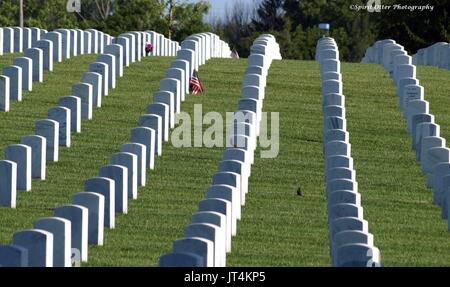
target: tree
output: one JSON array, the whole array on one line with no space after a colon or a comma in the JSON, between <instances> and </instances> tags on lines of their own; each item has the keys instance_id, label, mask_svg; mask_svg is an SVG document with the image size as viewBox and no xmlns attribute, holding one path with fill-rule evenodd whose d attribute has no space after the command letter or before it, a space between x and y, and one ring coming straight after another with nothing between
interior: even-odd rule
<instances>
[{"instance_id":1,"label":"tree","mask_svg":"<svg viewBox=\"0 0 450 287\"><path fill-rule=\"evenodd\" d=\"M81 27L88 28L105 27L104 23L110 15L111 16L115 7L115 0L82 0L81 5L81 12L75 14L79 23Z\"/></svg>"},{"instance_id":2,"label":"tree","mask_svg":"<svg viewBox=\"0 0 450 287\"><path fill-rule=\"evenodd\" d=\"M17 3L14 2L16 1L0 1L0 26L16 26L17 24L18 15L17 12L18 8Z\"/></svg>"},{"instance_id":3,"label":"tree","mask_svg":"<svg viewBox=\"0 0 450 287\"><path fill-rule=\"evenodd\" d=\"M62 27L67 27L72 28L77 26L77 18L71 13L67 13L66 8L66 0L23 0L23 4L24 26L31 27L35 26L46 29L50 29L50 30ZM19 0L0 0L0 26L19 26Z\"/></svg>"},{"instance_id":4,"label":"tree","mask_svg":"<svg viewBox=\"0 0 450 287\"><path fill-rule=\"evenodd\" d=\"M251 42L253 41L252 38L256 38L251 36L253 28L252 29L251 20L254 15L254 11L251 10L249 6L242 1L235 1L232 7L227 7L225 15L225 21L219 25L221 30L223 31L223 35L221 35L224 39L229 44L232 49L236 49L241 57L245 57L249 55Z\"/></svg>"},{"instance_id":5,"label":"tree","mask_svg":"<svg viewBox=\"0 0 450 287\"><path fill-rule=\"evenodd\" d=\"M113 35L117 35L126 31L139 30L137 31L154 30L167 35L167 25L164 19L159 16L163 13L164 5L156 0L135 0L131 1L127 0L115 0L111 13L112 15L108 16L105 21L99 22L95 28L102 30L102 31Z\"/></svg>"},{"instance_id":6,"label":"tree","mask_svg":"<svg viewBox=\"0 0 450 287\"><path fill-rule=\"evenodd\" d=\"M271 30L280 31L283 29L284 23L283 14L284 16L283 4L284 0L263 0L260 5L256 12L257 14L255 18L253 18L252 22L254 26L256 31L267 31Z\"/></svg>"},{"instance_id":7,"label":"tree","mask_svg":"<svg viewBox=\"0 0 450 287\"><path fill-rule=\"evenodd\" d=\"M173 39L177 41L181 41L190 35L197 33L210 31L212 26L204 22L203 23L203 18L207 13L210 7L209 3L203 1L195 3L181 3L173 7L173 16L172 21Z\"/></svg>"},{"instance_id":8,"label":"tree","mask_svg":"<svg viewBox=\"0 0 450 287\"><path fill-rule=\"evenodd\" d=\"M291 20L291 31L295 31L300 24L304 30L308 28L317 26L318 23L323 22L322 17L324 16L323 9L328 5L336 4L336 1L316 0L301 1L299 0L284 0L283 7L284 11L287 11L285 16ZM346 6L340 0L338 5Z\"/></svg>"},{"instance_id":9,"label":"tree","mask_svg":"<svg viewBox=\"0 0 450 287\"><path fill-rule=\"evenodd\" d=\"M388 38L393 39L405 47L410 53L414 53L419 49L441 41L450 42L450 6L447 0L431 0L425 3L434 6L433 11L427 10L422 11L396 10L384 10L380 13L373 13L373 17L372 21L377 25L378 33L378 39L384 39ZM394 1L390 0L387 4L397 4L414 6L415 5L424 5L423 1L416 1L412 0L408 1L400 0Z\"/></svg>"},{"instance_id":10,"label":"tree","mask_svg":"<svg viewBox=\"0 0 450 287\"><path fill-rule=\"evenodd\" d=\"M309 31L309 38L312 35L318 35L313 43L308 42L309 47L305 47L306 41L297 48L306 51L299 51L299 55L293 56L295 58L309 55L313 58L311 51L315 44L319 35L317 28L319 23L329 23L331 27L331 35L335 38L340 50L340 54L344 60L351 61L359 61L362 57L366 48L372 44L375 38L376 26L371 23L370 13L363 11L353 11L349 8L350 4L356 4L365 5L367 1L363 0L345 0L335 1L313 0L309 1L289 0L285 0L283 6L286 11L285 18L290 20L290 31L297 33L296 37L301 37L302 32ZM301 25L301 29L297 28Z\"/></svg>"}]
</instances>

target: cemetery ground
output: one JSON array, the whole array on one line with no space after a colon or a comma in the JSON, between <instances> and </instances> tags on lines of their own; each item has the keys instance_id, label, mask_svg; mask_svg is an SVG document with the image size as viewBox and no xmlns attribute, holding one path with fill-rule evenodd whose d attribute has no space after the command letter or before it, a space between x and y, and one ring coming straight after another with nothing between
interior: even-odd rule
<instances>
[{"instance_id":1,"label":"cemetery ground","mask_svg":"<svg viewBox=\"0 0 450 287\"><path fill-rule=\"evenodd\" d=\"M0 56L0 69L2 69L7 66L12 65L13 61L14 58L19 57L23 54L21 53L7 53L5 54Z\"/></svg>"},{"instance_id":2,"label":"cemetery ground","mask_svg":"<svg viewBox=\"0 0 450 287\"><path fill-rule=\"evenodd\" d=\"M282 60L273 62L268 74L264 112L280 112L280 153L275 159L261 159L257 148L245 206L242 210L242 219L238 223L238 232L232 243L232 251L227 258L227 266L330 266L326 206L323 175L321 89L318 62ZM387 73L378 65L341 63L346 101L347 122L355 168L365 215L385 266L439 266L450 265L450 236L447 230L447 222L440 219L440 209L431 203L431 191L425 187L425 179L415 158L399 107L394 86ZM98 175L98 169L109 162L110 155L118 150L120 145L129 141L131 128L137 126L137 120L144 112L173 58L165 57L148 57L124 69L124 77L117 79L117 88L103 99L102 108L94 109L92 121L82 121L82 134L73 134L71 149L61 148L59 163L47 163L47 179L43 181L33 180L32 192L18 192L17 209L0 208L0 243L9 243L13 233L22 229L31 228L32 222L40 217L51 216L55 207L69 203L73 194L83 190L83 180ZM183 227L188 224L207 188L221 158L223 148L175 148L164 142L162 157L156 158L155 171L148 171L147 186L138 189L138 200L129 200L128 215L116 214L116 229L105 229L105 246L89 246L89 262L82 266L156 266L158 257L171 250L172 241L182 237ZM53 72L45 72L43 83L33 83L33 92L25 92L23 102L11 102L11 112L0 114L0 158L6 145L19 142L21 136L34 133L34 120L46 117L47 109L55 104L61 96L70 94L71 84L78 82L90 63L94 61L95 55L75 57L55 65ZM199 74L206 92L198 96L189 95L181 108L193 116L193 104L203 104L203 113L214 110L223 114L235 110L241 92L242 78L247 64L246 60L212 59L200 69ZM430 102L430 111L435 114L443 136L447 138L450 134L450 119L446 110L449 72L430 67L419 66L418 78L425 89L425 99ZM0 67L8 65L7 58L1 56ZM296 195L299 187L303 196Z\"/></svg>"},{"instance_id":3,"label":"cemetery ground","mask_svg":"<svg viewBox=\"0 0 450 287\"><path fill-rule=\"evenodd\" d=\"M441 210L432 203L432 191L425 186L426 178L420 171L420 165L415 159L415 154L411 147L411 141L406 130L406 122L402 116L398 103L395 87L385 70L381 66L373 64L362 64L342 63L341 68L347 112L347 123L359 190L364 208L365 219L369 221L369 230L374 236L376 245L380 249L382 261L385 266L448 266L450 261L450 238L447 229L447 221L440 219ZM436 115L436 122L441 125L443 137L449 138L450 118L444 115L449 113L445 109L448 104L448 94L445 86L450 72L430 67L418 66L418 78L425 89L425 99L430 102L430 111Z\"/></svg>"}]
</instances>

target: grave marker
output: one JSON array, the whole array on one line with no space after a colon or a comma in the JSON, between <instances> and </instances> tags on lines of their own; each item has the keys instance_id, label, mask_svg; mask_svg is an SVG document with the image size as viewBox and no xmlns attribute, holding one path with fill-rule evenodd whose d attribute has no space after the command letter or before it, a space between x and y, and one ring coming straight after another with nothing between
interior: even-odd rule
<instances>
[{"instance_id":1,"label":"grave marker","mask_svg":"<svg viewBox=\"0 0 450 287\"><path fill-rule=\"evenodd\" d=\"M46 151L46 159L49 161L57 162L59 157L59 123L56 121L48 119L43 120L39 120L35 122L35 131L36 135L43 136L46 140L47 144Z\"/></svg>"}]
</instances>

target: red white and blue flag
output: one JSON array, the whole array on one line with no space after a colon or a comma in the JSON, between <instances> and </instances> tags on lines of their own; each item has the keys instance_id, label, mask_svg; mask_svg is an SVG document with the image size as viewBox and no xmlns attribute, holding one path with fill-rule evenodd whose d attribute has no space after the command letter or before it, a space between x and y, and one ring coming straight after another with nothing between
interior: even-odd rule
<instances>
[{"instance_id":1,"label":"red white and blue flag","mask_svg":"<svg viewBox=\"0 0 450 287\"><path fill-rule=\"evenodd\" d=\"M192 94L195 95L203 92L203 87L201 82L199 78L198 77L198 72L195 70L194 69L193 74L190 80L190 89Z\"/></svg>"}]
</instances>

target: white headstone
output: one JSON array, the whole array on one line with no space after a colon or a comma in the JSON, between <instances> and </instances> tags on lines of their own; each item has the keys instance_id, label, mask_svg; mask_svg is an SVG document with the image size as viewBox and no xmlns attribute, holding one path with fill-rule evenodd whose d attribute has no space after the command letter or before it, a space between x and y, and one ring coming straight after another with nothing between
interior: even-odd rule
<instances>
[{"instance_id":1,"label":"white headstone","mask_svg":"<svg viewBox=\"0 0 450 287\"><path fill-rule=\"evenodd\" d=\"M85 73L84 73L81 79L81 83L84 83L92 85L92 96L93 106L96 107L101 107L102 103L102 98L103 92L102 90L103 86L103 82L102 75L98 73L94 72L87 72Z\"/></svg>"},{"instance_id":2,"label":"white headstone","mask_svg":"<svg viewBox=\"0 0 450 287\"><path fill-rule=\"evenodd\" d=\"M22 71L21 67L15 66L8 66L3 68L3 75L9 77L10 82L9 85L9 90L10 100L18 101L22 101Z\"/></svg>"},{"instance_id":3,"label":"white headstone","mask_svg":"<svg viewBox=\"0 0 450 287\"><path fill-rule=\"evenodd\" d=\"M62 146L66 147L70 147L71 143L71 110L67 108L63 107L53 107L55 108L50 108L48 111L48 119L53 120L59 123L59 145Z\"/></svg>"},{"instance_id":4,"label":"white headstone","mask_svg":"<svg viewBox=\"0 0 450 287\"><path fill-rule=\"evenodd\" d=\"M33 72L32 73L33 77L33 81L43 82L43 53L42 49L36 48L31 48L24 51L24 56L28 58L32 59L32 67Z\"/></svg>"},{"instance_id":5,"label":"white headstone","mask_svg":"<svg viewBox=\"0 0 450 287\"><path fill-rule=\"evenodd\" d=\"M13 161L5 160L0 160L0 206L12 208L16 208L17 181L17 163Z\"/></svg>"},{"instance_id":6,"label":"white headstone","mask_svg":"<svg viewBox=\"0 0 450 287\"><path fill-rule=\"evenodd\" d=\"M45 181L46 175L46 138L38 135L30 135L28 136L23 136L21 139L21 144L29 146L31 149L31 174L32 178L37 178Z\"/></svg>"},{"instance_id":7,"label":"white headstone","mask_svg":"<svg viewBox=\"0 0 450 287\"><path fill-rule=\"evenodd\" d=\"M105 199L103 195L98 193L92 192L81 192L76 194L72 198L72 203L76 205L82 206L86 208L88 212L88 244L90 244L102 246L104 237L104 221L105 203Z\"/></svg>"},{"instance_id":8,"label":"white headstone","mask_svg":"<svg viewBox=\"0 0 450 287\"><path fill-rule=\"evenodd\" d=\"M39 120L35 122L35 134L46 138L47 145L46 150L46 159L49 161L57 162L59 157L59 123L53 120L46 119L44 120Z\"/></svg>"},{"instance_id":9,"label":"white headstone","mask_svg":"<svg viewBox=\"0 0 450 287\"><path fill-rule=\"evenodd\" d=\"M108 178L114 181L115 187L114 186L115 194L115 212L118 213L128 214L128 171L126 167L117 165L108 165L101 167L99 172L99 176L102 177Z\"/></svg>"},{"instance_id":10,"label":"white headstone","mask_svg":"<svg viewBox=\"0 0 450 287\"><path fill-rule=\"evenodd\" d=\"M53 267L72 267L71 258L71 222L65 218L55 217L48 217L46 218L41 218L37 220L33 223L33 228L47 231L53 235Z\"/></svg>"},{"instance_id":11,"label":"white headstone","mask_svg":"<svg viewBox=\"0 0 450 287\"><path fill-rule=\"evenodd\" d=\"M91 84L83 83L72 84L72 95L81 99L81 118L91 120L92 118L93 100L93 88Z\"/></svg>"},{"instance_id":12,"label":"white headstone","mask_svg":"<svg viewBox=\"0 0 450 287\"><path fill-rule=\"evenodd\" d=\"M20 246L28 250L28 267L53 267L53 234L44 230L36 229L31 230L27 230L21 231L14 233L13 238L13 244Z\"/></svg>"},{"instance_id":13,"label":"white headstone","mask_svg":"<svg viewBox=\"0 0 450 287\"><path fill-rule=\"evenodd\" d=\"M10 107L10 81L9 77L4 76L0 74L0 111L7 112L9 111Z\"/></svg>"},{"instance_id":14,"label":"white headstone","mask_svg":"<svg viewBox=\"0 0 450 287\"><path fill-rule=\"evenodd\" d=\"M131 131L131 137L130 142L133 142L142 144L146 146L146 152L147 156L146 163L146 167L150 169L154 169L155 147L154 142L155 144L155 136L156 138L155 130L145 127L139 127L137 128L133 128Z\"/></svg>"},{"instance_id":15,"label":"white headstone","mask_svg":"<svg viewBox=\"0 0 450 287\"><path fill-rule=\"evenodd\" d=\"M128 198L137 199L137 177L138 167L137 169L138 160L136 155L131 153L125 152L121 152L111 155L111 164L116 165L123 166L127 168L127 178L128 187L127 185L128 195L127 193Z\"/></svg>"},{"instance_id":16,"label":"white headstone","mask_svg":"<svg viewBox=\"0 0 450 287\"><path fill-rule=\"evenodd\" d=\"M54 209L54 215L68 220L71 222L71 241L72 249L77 249L81 257L81 262L87 262L88 258L88 218L89 214L87 208L79 205L69 204L71 205L64 205Z\"/></svg>"},{"instance_id":17,"label":"white headstone","mask_svg":"<svg viewBox=\"0 0 450 287\"><path fill-rule=\"evenodd\" d=\"M68 108L70 110L71 118L70 122L71 124L71 131L73 132L80 133L81 131L81 98L73 96L66 96L60 98L58 104L60 106Z\"/></svg>"},{"instance_id":18,"label":"white headstone","mask_svg":"<svg viewBox=\"0 0 450 287\"><path fill-rule=\"evenodd\" d=\"M115 181L112 179L104 177L94 177L84 181L84 190L87 192L92 192L97 193L103 195L104 199L104 208L105 206L104 215L104 226L111 229L115 229Z\"/></svg>"},{"instance_id":19,"label":"white headstone","mask_svg":"<svg viewBox=\"0 0 450 287\"><path fill-rule=\"evenodd\" d=\"M24 57L18 57L13 60L13 65L16 66L20 67L22 71L22 88L23 90L32 91L32 59Z\"/></svg>"},{"instance_id":20,"label":"white headstone","mask_svg":"<svg viewBox=\"0 0 450 287\"><path fill-rule=\"evenodd\" d=\"M21 144L8 145L4 150L5 155L5 159L17 163L17 178L16 185L18 190L31 191L31 147Z\"/></svg>"},{"instance_id":21,"label":"white headstone","mask_svg":"<svg viewBox=\"0 0 450 287\"><path fill-rule=\"evenodd\" d=\"M163 104L167 106L168 108L168 117L167 115L168 122L167 124L169 128L174 128L175 124L175 96L172 92L166 91L159 91L153 94L153 100L154 104ZM168 138L168 130L170 129L166 129L164 133L167 134L167 140Z\"/></svg>"}]
</instances>

